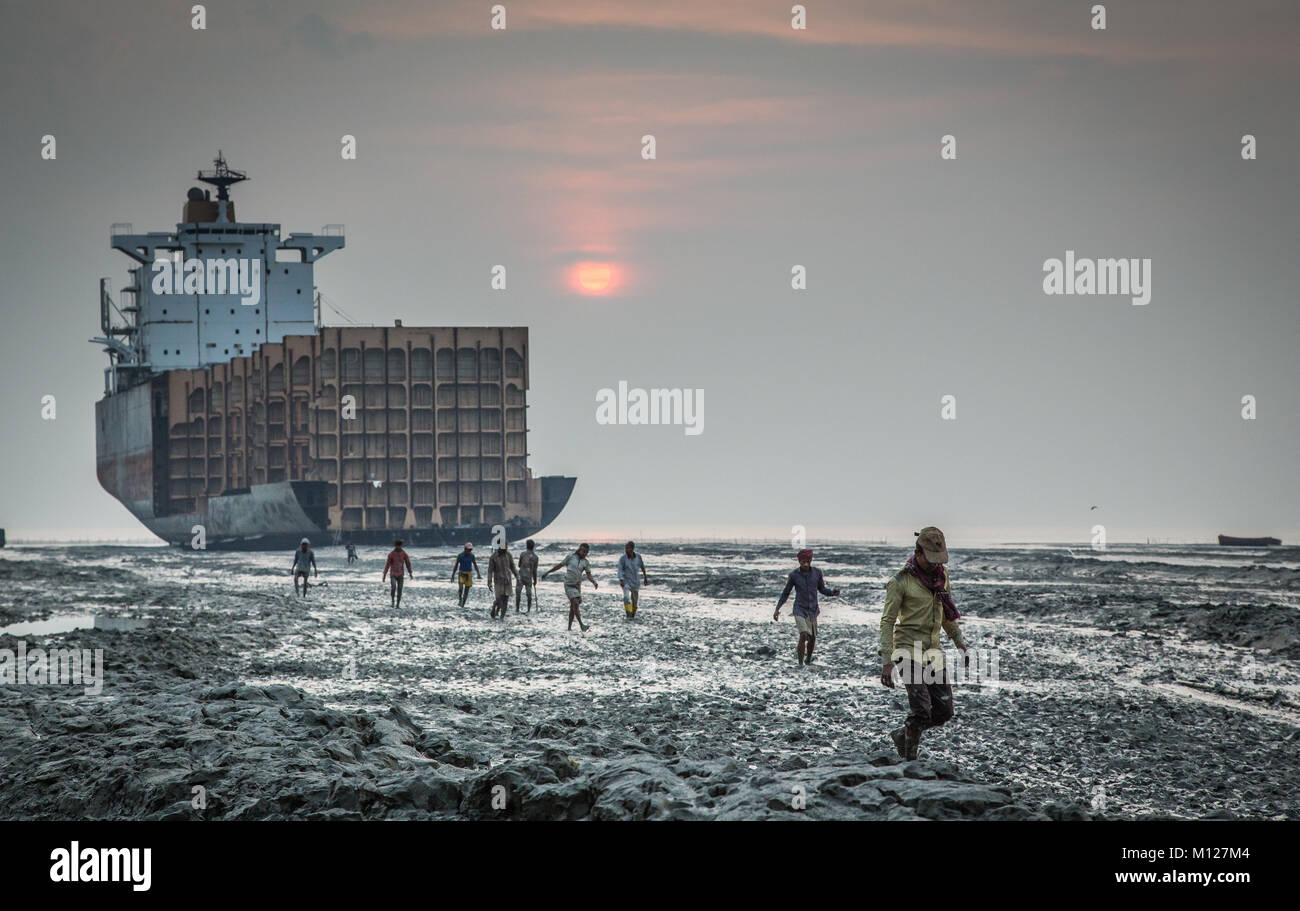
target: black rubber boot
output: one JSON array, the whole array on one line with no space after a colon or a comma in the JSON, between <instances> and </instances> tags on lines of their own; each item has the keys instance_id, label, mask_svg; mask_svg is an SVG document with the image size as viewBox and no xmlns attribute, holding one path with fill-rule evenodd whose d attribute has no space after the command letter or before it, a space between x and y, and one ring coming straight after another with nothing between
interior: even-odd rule
<instances>
[{"instance_id":1,"label":"black rubber boot","mask_svg":"<svg viewBox=\"0 0 1300 911\"><path fill-rule=\"evenodd\" d=\"M913 731L909 728L905 728L906 748L906 758L908 761L917 759L919 751L919 745L921 738L921 731Z\"/></svg>"},{"instance_id":2,"label":"black rubber boot","mask_svg":"<svg viewBox=\"0 0 1300 911\"><path fill-rule=\"evenodd\" d=\"M905 760L908 758L907 753L906 730L903 726L890 733L891 738L896 748L898 755Z\"/></svg>"}]
</instances>

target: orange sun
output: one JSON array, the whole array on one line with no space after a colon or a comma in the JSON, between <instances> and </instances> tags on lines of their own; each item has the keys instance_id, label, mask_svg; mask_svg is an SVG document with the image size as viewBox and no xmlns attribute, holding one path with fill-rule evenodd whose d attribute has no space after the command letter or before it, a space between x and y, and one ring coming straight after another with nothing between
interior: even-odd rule
<instances>
[{"instance_id":1,"label":"orange sun","mask_svg":"<svg viewBox=\"0 0 1300 911\"><path fill-rule=\"evenodd\" d=\"M615 284L615 271L610 263L583 262L575 265L572 270L572 280L577 289L583 293L590 295L601 295L609 292Z\"/></svg>"}]
</instances>

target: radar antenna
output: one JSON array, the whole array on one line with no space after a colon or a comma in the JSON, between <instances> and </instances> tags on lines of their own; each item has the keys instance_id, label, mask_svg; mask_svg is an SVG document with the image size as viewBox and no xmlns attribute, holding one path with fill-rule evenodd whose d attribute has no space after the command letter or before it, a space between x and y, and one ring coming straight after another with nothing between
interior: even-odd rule
<instances>
[{"instance_id":1,"label":"radar antenna","mask_svg":"<svg viewBox=\"0 0 1300 911\"><path fill-rule=\"evenodd\" d=\"M223 202L229 199L228 190L231 185L248 179L247 173L231 169L227 165L223 154L220 149L218 155L214 160L214 168L210 171L197 171L197 180L217 187L218 201ZM219 206L219 212L224 213L224 207Z\"/></svg>"}]
</instances>

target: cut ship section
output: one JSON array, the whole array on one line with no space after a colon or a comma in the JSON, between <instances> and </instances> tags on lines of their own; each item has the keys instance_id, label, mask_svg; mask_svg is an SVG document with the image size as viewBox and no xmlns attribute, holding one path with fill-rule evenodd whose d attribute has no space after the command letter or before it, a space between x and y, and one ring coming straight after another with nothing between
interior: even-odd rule
<instances>
[{"instance_id":1,"label":"cut ship section","mask_svg":"<svg viewBox=\"0 0 1300 911\"><path fill-rule=\"evenodd\" d=\"M96 416L98 474L101 485L161 539L189 546L201 529L206 548L218 549L293 548L304 535L319 543L387 544L396 536L415 546L489 542L502 525L511 541L538 533L561 513L576 483L572 476L533 477L527 454L529 348L527 327L319 327L311 272L315 260L344 245L341 229L280 239L279 225L235 222L227 187L246 177L217 161L217 170L199 178L219 187L218 201L193 188L176 233L115 233L112 245L136 261L118 306L101 286L101 322L110 362Z\"/></svg>"}]
</instances>

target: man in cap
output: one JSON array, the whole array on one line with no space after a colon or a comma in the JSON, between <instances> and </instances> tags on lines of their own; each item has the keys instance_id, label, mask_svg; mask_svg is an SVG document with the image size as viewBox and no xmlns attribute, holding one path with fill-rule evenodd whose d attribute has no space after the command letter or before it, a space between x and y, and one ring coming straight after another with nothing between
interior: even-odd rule
<instances>
[{"instance_id":1,"label":"man in cap","mask_svg":"<svg viewBox=\"0 0 1300 911\"><path fill-rule=\"evenodd\" d=\"M793 611L799 635L797 647L797 658L800 666L811 665L817 632L817 621L819 612L818 593L836 598L840 593L838 589L830 590L826 588L821 571L812 567L813 552L809 548L797 552L798 568L790 573L785 587L774 612L774 622L779 620L780 610L794 590L795 604Z\"/></svg>"},{"instance_id":2,"label":"man in cap","mask_svg":"<svg viewBox=\"0 0 1300 911\"><path fill-rule=\"evenodd\" d=\"M512 578L517 582L518 578L513 559L503 538L499 543L498 548L489 559L489 571L488 582L489 592L494 594L494 599L491 615L494 620L499 614L502 621L506 618L509 597L513 589Z\"/></svg>"},{"instance_id":3,"label":"man in cap","mask_svg":"<svg viewBox=\"0 0 1300 911\"><path fill-rule=\"evenodd\" d=\"M474 573L481 577L473 552L473 544L466 542L463 550L457 557L454 565L452 577L453 581L458 581L458 597L460 606L464 607L473 582Z\"/></svg>"},{"instance_id":4,"label":"man in cap","mask_svg":"<svg viewBox=\"0 0 1300 911\"><path fill-rule=\"evenodd\" d=\"M293 565L291 569L294 578L295 594L299 594L299 579L301 579L301 596L306 598L308 589L308 572L309 568L314 575L318 577L314 554L307 537L301 539L299 548L295 553Z\"/></svg>"},{"instance_id":5,"label":"man in cap","mask_svg":"<svg viewBox=\"0 0 1300 911\"><path fill-rule=\"evenodd\" d=\"M948 555L944 535L937 527L929 526L916 533L917 539L913 555L888 582L880 630L880 654L882 661L882 684L893 689L896 674L902 677L908 697L909 712L904 726L892 732L891 736L900 756L909 760L917 758L921 736L925 729L942 725L953 716L953 698L951 682L940 646L940 631L945 632L964 655L967 645L957 621L960 616L951 597L946 566Z\"/></svg>"}]
</instances>

